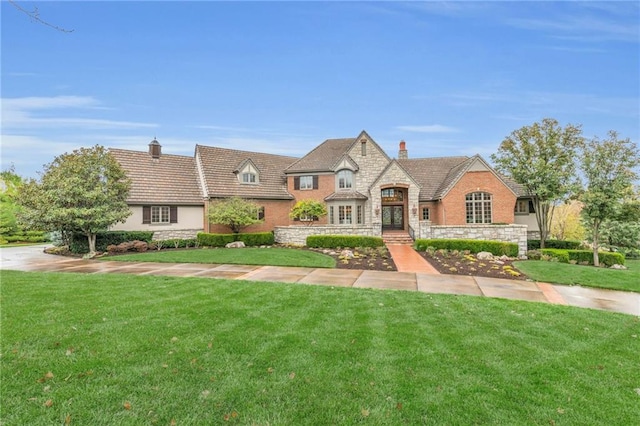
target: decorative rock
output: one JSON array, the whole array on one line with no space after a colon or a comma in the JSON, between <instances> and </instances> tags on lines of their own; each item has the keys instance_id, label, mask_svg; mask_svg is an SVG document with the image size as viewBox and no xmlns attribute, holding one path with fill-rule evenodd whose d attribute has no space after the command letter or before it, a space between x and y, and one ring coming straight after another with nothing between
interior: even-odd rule
<instances>
[{"instance_id":1,"label":"decorative rock","mask_svg":"<svg viewBox=\"0 0 640 426\"><path fill-rule=\"evenodd\" d=\"M624 270L629 269L626 266L618 264L615 264L610 267L610 269L613 269Z\"/></svg>"},{"instance_id":2,"label":"decorative rock","mask_svg":"<svg viewBox=\"0 0 640 426\"><path fill-rule=\"evenodd\" d=\"M341 251L340 256L341 258L352 259L355 257L353 252L350 250L349 250L346 249Z\"/></svg>"},{"instance_id":3,"label":"decorative rock","mask_svg":"<svg viewBox=\"0 0 640 426\"><path fill-rule=\"evenodd\" d=\"M480 252L476 254L476 258L479 260L493 260L494 258L493 254L489 252Z\"/></svg>"},{"instance_id":4,"label":"decorative rock","mask_svg":"<svg viewBox=\"0 0 640 426\"><path fill-rule=\"evenodd\" d=\"M245 247L245 243L241 241L235 241L225 245L226 248L243 248Z\"/></svg>"}]
</instances>

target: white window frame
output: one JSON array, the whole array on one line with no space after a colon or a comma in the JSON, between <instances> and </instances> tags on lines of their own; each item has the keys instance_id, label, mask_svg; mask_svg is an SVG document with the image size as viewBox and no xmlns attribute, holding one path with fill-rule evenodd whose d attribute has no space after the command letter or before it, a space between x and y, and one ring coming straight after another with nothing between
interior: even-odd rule
<instances>
[{"instance_id":1,"label":"white window frame","mask_svg":"<svg viewBox=\"0 0 640 426\"><path fill-rule=\"evenodd\" d=\"M337 186L339 190L349 190L353 188L354 184L354 171L347 169L342 169L337 174Z\"/></svg>"},{"instance_id":2,"label":"white window frame","mask_svg":"<svg viewBox=\"0 0 640 426\"><path fill-rule=\"evenodd\" d=\"M299 189L302 190L312 190L313 188L313 175L308 175L304 176L300 176L299 183Z\"/></svg>"},{"instance_id":3,"label":"white window frame","mask_svg":"<svg viewBox=\"0 0 640 426\"><path fill-rule=\"evenodd\" d=\"M471 224L488 224L493 222L492 213L493 213L492 202L492 196L490 193L478 191L480 192L467 193L465 197L465 207L466 223Z\"/></svg>"},{"instance_id":4,"label":"white window frame","mask_svg":"<svg viewBox=\"0 0 640 426\"><path fill-rule=\"evenodd\" d=\"M150 210L151 220L150 224L170 224L170 206L151 206Z\"/></svg>"},{"instance_id":5,"label":"white window frame","mask_svg":"<svg viewBox=\"0 0 640 426\"><path fill-rule=\"evenodd\" d=\"M517 199L514 213L520 215L526 215L530 213L529 206L530 201L528 200L518 200Z\"/></svg>"}]
</instances>

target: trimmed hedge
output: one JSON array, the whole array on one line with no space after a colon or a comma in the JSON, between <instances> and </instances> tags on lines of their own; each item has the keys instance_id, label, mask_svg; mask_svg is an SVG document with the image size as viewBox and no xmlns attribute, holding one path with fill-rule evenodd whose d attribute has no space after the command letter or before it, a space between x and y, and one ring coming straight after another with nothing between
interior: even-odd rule
<instances>
[{"instance_id":1,"label":"trimmed hedge","mask_svg":"<svg viewBox=\"0 0 640 426\"><path fill-rule=\"evenodd\" d=\"M7 235L2 235L2 239L7 243L32 243L45 242L50 241L49 234L43 231L28 231L24 232L20 232L15 234Z\"/></svg>"},{"instance_id":2,"label":"trimmed hedge","mask_svg":"<svg viewBox=\"0 0 640 426\"><path fill-rule=\"evenodd\" d=\"M542 254L557 258L560 263L569 263L573 261L580 264L583 263L588 263L589 265L593 265L593 252L589 250L573 250L551 249L541 249ZM615 264L624 265L625 261L625 257L621 253L609 252L599 252L598 256L599 258L599 262L604 265L609 267Z\"/></svg>"},{"instance_id":3,"label":"trimmed hedge","mask_svg":"<svg viewBox=\"0 0 640 426\"><path fill-rule=\"evenodd\" d=\"M107 246L120 244L125 242L134 241L143 241L149 243L151 242L153 236L153 232L145 231L106 231L97 233L96 238L96 251L103 252L107 251ZM89 249L87 236L83 234L74 233L71 238L70 246L69 248L72 253L79 254L88 253Z\"/></svg>"},{"instance_id":4,"label":"trimmed hedge","mask_svg":"<svg viewBox=\"0 0 640 426\"><path fill-rule=\"evenodd\" d=\"M313 235L307 237L306 242L307 247L316 248L341 248L372 247L372 248L384 246L384 240L380 237L360 236L348 235Z\"/></svg>"},{"instance_id":5,"label":"trimmed hedge","mask_svg":"<svg viewBox=\"0 0 640 426\"><path fill-rule=\"evenodd\" d=\"M197 241L200 246L215 247L223 247L227 244L236 241L240 241L244 242L246 246L255 246L270 245L274 244L274 234L271 232L264 232L260 233L249 233L225 234L197 233Z\"/></svg>"},{"instance_id":6,"label":"trimmed hedge","mask_svg":"<svg viewBox=\"0 0 640 426\"><path fill-rule=\"evenodd\" d=\"M545 249L556 249L573 250L577 250L581 248L583 244L579 241L565 240L545 240ZM540 249L540 239L531 239L527 240L527 244L528 250L536 250Z\"/></svg>"},{"instance_id":7,"label":"trimmed hedge","mask_svg":"<svg viewBox=\"0 0 640 426\"><path fill-rule=\"evenodd\" d=\"M518 244L500 241L482 240L454 239L419 239L415 241L414 248L418 251L426 251L428 247L432 247L436 249L455 250L461 251L468 250L472 253L477 253L485 251L491 253L496 256L506 255L510 257L517 257L519 250Z\"/></svg>"}]
</instances>

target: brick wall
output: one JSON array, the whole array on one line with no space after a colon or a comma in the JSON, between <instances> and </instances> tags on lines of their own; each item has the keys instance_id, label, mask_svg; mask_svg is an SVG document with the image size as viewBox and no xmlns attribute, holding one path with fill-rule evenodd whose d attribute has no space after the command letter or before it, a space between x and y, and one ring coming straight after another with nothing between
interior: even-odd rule
<instances>
[{"instance_id":1,"label":"brick wall","mask_svg":"<svg viewBox=\"0 0 640 426\"><path fill-rule=\"evenodd\" d=\"M289 217L289 213L293 205L293 201L289 200L254 200L256 204L264 207L265 211L265 218L263 223L252 225L243 229L241 232L245 233L262 232L270 232L277 226L285 226L294 223ZM228 227L216 224L209 224L207 232L212 233L220 233L222 234L231 232Z\"/></svg>"},{"instance_id":2,"label":"brick wall","mask_svg":"<svg viewBox=\"0 0 640 426\"><path fill-rule=\"evenodd\" d=\"M295 201L291 204L291 208L298 201L309 199L313 199L324 203L324 199L335 191L335 181L336 179L335 174L315 174L318 178L318 189L312 190L294 190L294 176L288 176L287 181L288 191L295 197ZM326 216L318 219L320 220L315 223L322 224L327 224L328 217ZM290 223L279 223L274 226L283 226ZM292 221L291 223L297 223Z\"/></svg>"},{"instance_id":3,"label":"brick wall","mask_svg":"<svg viewBox=\"0 0 640 426\"><path fill-rule=\"evenodd\" d=\"M514 210L516 199L515 194L508 188L492 173L488 171L471 171L466 173L442 200L442 211L439 213L442 220L437 222L446 225L455 225L466 224L466 210L465 198L466 194L474 192L486 192L492 194L492 221L495 223L514 223Z\"/></svg>"}]
</instances>

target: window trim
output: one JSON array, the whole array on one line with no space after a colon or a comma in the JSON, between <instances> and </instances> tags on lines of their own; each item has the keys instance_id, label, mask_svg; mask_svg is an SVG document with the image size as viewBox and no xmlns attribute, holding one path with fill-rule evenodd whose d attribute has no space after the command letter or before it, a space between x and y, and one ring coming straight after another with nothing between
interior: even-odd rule
<instances>
[{"instance_id":1,"label":"window trim","mask_svg":"<svg viewBox=\"0 0 640 426\"><path fill-rule=\"evenodd\" d=\"M142 223L150 225L167 225L171 224L178 223L178 206L162 205L143 205L142 208ZM154 216L158 217L161 221L153 221ZM168 220L166 221L162 220L164 215ZM153 214L155 209L157 211L157 215Z\"/></svg>"},{"instance_id":2,"label":"window trim","mask_svg":"<svg viewBox=\"0 0 640 426\"><path fill-rule=\"evenodd\" d=\"M421 216L422 220L425 221L430 221L430 208L428 207L422 207ZM426 219L425 217L426 215Z\"/></svg>"},{"instance_id":3,"label":"window trim","mask_svg":"<svg viewBox=\"0 0 640 426\"><path fill-rule=\"evenodd\" d=\"M336 175L337 183L337 190L351 190L354 186L355 174L352 170L348 169L343 169L338 171Z\"/></svg>"},{"instance_id":4,"label":"window trim","mask_svg":"<svg viewBox=\"0 0 640 426\"><path fill-rule=\"evenodd\" d=\"M493 223L493 208L492 206L493 198L491 193L480 191L468 193L465 196L465 208L466 224L489 224Z\"/></svg>"}]
</instances>

